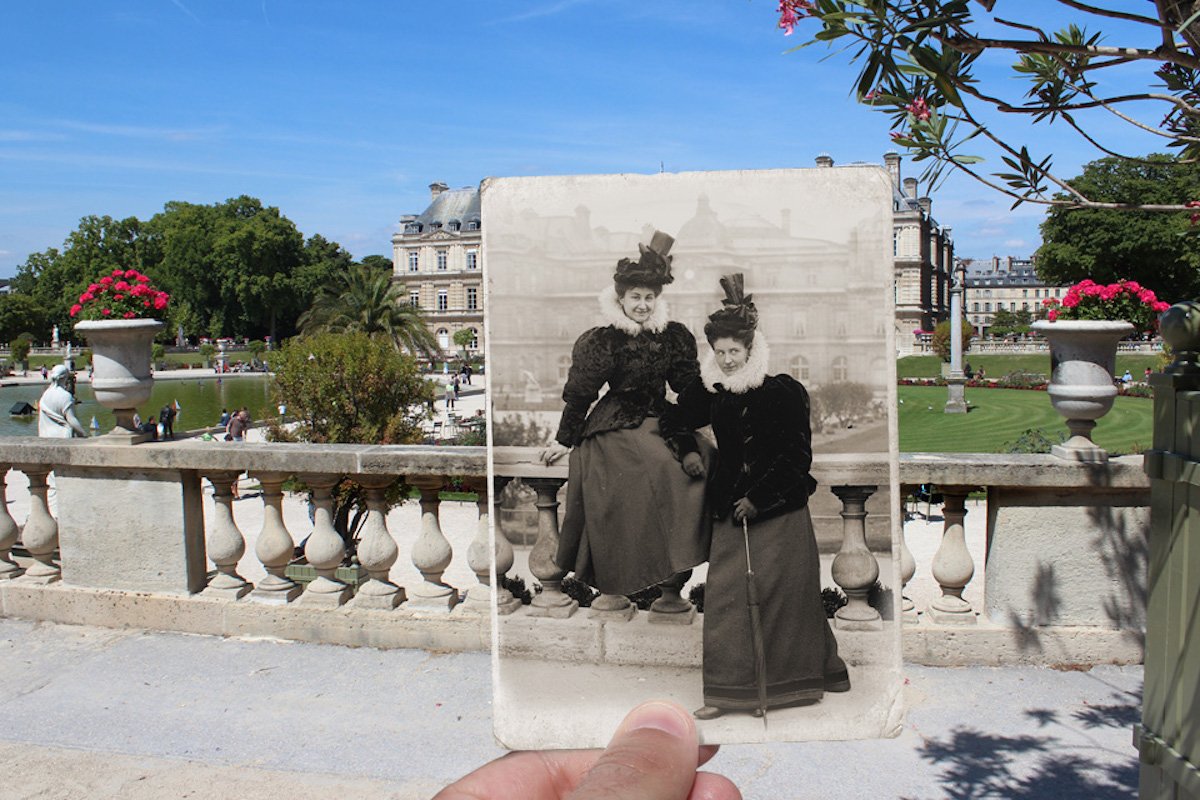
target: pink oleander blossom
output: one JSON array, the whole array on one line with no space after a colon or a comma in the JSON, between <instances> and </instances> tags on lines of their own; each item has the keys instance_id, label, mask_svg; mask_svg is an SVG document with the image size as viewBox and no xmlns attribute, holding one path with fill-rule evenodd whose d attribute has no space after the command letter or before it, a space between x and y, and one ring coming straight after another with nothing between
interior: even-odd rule
<instances>
[{"instance_id":1,"label":"pink oleander blossom","mask_svg":"<svg viewBox=\"0 0 1200 800\"><path fill-rule=\"evenodd\" d=\"M931 111L924 97L916 97L910 104L906 106L906 110L918 121L927 121L931 115Z\"/></svg>"},{"instance_id":2,"label":"pink oleander blossom","mask_svg":"<svg viewBox=\"0 0 1200 800\"><path fill-rule=\"evenodd\" d=\"M1169 308L1169 304L1159 300L1153 291L1133 281L1119 281L1105 285L1098 284L1090 279L1086 279L1070 287L1061 300L1050 298L1043 301L1048 320L1095 320L1126 321L1132 323L1139 333L1157 329L1158 314Z\"/></svg>"},{"instance_id":3,"label":"pink oleander blossom","mask_svg":"<svg viewBox=\"0 0 1200 800\"><path fill-rule=\"evenodd\" d=\"M808 0L780 0L777 9L779 16L778 27L784 31L784 35L791 35L800 18L811 15L815 8L814 4Z\"/></svg>"}]
</instances>

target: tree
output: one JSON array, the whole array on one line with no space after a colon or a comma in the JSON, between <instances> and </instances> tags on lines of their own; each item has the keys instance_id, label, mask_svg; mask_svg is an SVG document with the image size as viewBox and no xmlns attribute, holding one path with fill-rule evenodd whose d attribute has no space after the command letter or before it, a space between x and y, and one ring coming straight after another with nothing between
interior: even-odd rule
<instances>
[{"instance_id":1,"label":"tree","mask_svg":"<svg viewBox=\"0 0 1200 800\"><path fill-rule=\"evenodd\" d=\"M848 43L851 60L861 65L854 88L859 101L890 116L895 124L894 141L909 150L915 161L929 161L923 179L935 185L948 168L959 171L1014 199L1014 207L1024 201L1057 207L1168 211L1186 210L1200 195L1196 190L1163 202L1105 200L1054 173L1052 153L1045 155L995 132L1001 117L1020 117L1035 125L1061 121L1104 154L1137 163L1143 159L1117 152L1109 143L1115 136L1103 123L1112 119L1158 136L1188 164L1200 160L1200 26L1194 1L1168 0L1137 4L1139 12L1104 9L1084 0L1054 0L1091 24L1115 31L1122 39L1111 45L1103 32L1075 24L1053 33L1041 27L1051 2L1027 6L1024 18L1003 17L993 11L999 0L780 0L780 25L788 34L807 17L821 26L801 47L820 42ZM1020 81L984 85L975 70L988 56L1016 56L1012 68ZM1120 76L1148 88L1114 94L1107 90ZM976 166L985 159L979 152L1001 158L1003 171L985 173Z\"/></svg>"},{"instance_id":2,"label":"tree","mask_svg":"<svg viewBox=\"0 0 1200 800\"><path fill-rule=\"evenodd\" d=\"M38 339L49 340L51 327L48 323L48 316L45 308L31 296L14 292L0 295L0 341L10 341L22 332L33 332Z\"/></svg>"},{"instance_id":3,"label":"tree","mask_svg":"<svg viewBox=\"0 0 1200 800\"><path fill-rule=\"evenodd\" d=\"M1190 227L1186 216L1101 209L1071 210L1051 208L1041 226L1043 244L1037 253L1036 268L1041 279L1052 284L1073 284L1087 278L1106 284L1132 279L1163 297L1193 297L1200 294L1200 237L1183 235ZM1145 161L1135 162L1108 157L1089 163L1072 183L1091 196L1118 203L1161 202L1200 193L1200 165L1181 163L1171 156L1151 155Z\"/></svg>"},{"instance_id":4,"label":"tree","mask_svg":"<svg viewBox=\"0 0 1200 800\"><path fill-rule=\"evenodd\" d=\"M938 323L931 338L931 345L934 351L944 363L949 363L951 359L951 330L952 324L950 319ZM972 325L967 319L963 317L961 328L961 343L964 354L969 348L970 342L974 335L974 329Z\"/></svg>"},{"instance_id":5,"label":"tree","mask_svg":"<svg viewBox=\"0 0 1200 800\"><path fill-rule=\"evenodd\" d=\"M260 362L262 353L266 350L266 345L264 341L255 339L248 342L246 348L250 355L253 363Z\"/></svg>"},{"instance_id":6,"label":"tree","mask_svg":"<svg viewBox=\"0 0 1200 800\"><path fill-rule=\"evenodd\" d=\"M361 265L375 271L391 273L393 270L393 264L391 259L382 255L368 255L361 260Z\"/></svg>"},{"instance_id":7,"label":"tree","mask_svg":"<svg viewBox=\"0 0 1200 800\"><path fill-rule=\"evenodd\" d=\"M10 352L13 362L21 364L23 369L27 369L28 359L31 348L31 342L26 336L19 336L10 342Z\"/></svg>"},{"instance_id":8,"label":"tree","mask_svg":"<svg viewBox=\"0 0 1200 800\"><path fill-rule=\"evenodd\" d=\"M476 335L470 328L462 328L455 332L452 337L452 341L461 349L463 360L466 360L468 355L468 349L472 343L476 340Z\"/></svg>"},{"instance_id":9,"label":"tree","mask_svg":"<svg viewBox=\"0 0 1200 800\"><path fill-rule=\"evenodd\" d=\"M1027 310L1015 311L1000 309L993 314L989 331L992 335L1003 336L1015 333L1027 333L1033 320L1031 312Z\"/></svg>"},{"instance_id":10,"label":"tree","mask_svg":"<svg viewBox=\"0 0 1200 800\"><path fill-rule=\"evenodd\" d=\"M274 423L267 433L270 440L321 443L402 444L421 442L421 422L428 418L428 409L434 399L434 387L422 377L413 357L397 352L390 342L359 332L344 334L324 333L290 339L271 360L275 371L271 387L274 402L285 405L294 425L285 429ZM365 498L357 486L343 481L335 493L334 524L352 552L353 538L365 510ZM389 502L400 503L405 487L399 478L388 491Z\"/></svg>"},{"instance_id":11,"label":"tree","mask_svg":"<svg viewBox=\"0 0 1200 800\"><path fill-rule=\"evenodd\" d=\"M356 332L387 337L397 349L406 348L409 352L434 356L438 350L437 341L426 325L421 311L401 297L399 287L391 281L391 273L382 274L360 266L348 270L328 285L299 320L301 329L306 334L322 331L337 332Z\"/></svg>"}]
</instances>

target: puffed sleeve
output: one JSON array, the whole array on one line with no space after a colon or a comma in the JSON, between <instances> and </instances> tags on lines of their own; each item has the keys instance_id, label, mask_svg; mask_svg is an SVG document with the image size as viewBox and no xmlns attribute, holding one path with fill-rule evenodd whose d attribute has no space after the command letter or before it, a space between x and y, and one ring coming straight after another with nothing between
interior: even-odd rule
<instances>
[{"instance_id":1,"label":"puffed sleeve","mask_svg":"<svg viewBox=\"0 0 1200 800\"><path fill-rule=\"evenodd\" d=\"M666 333L669 344L670 361L666 376L671 389L677 393L681 393L699 379L699 365L697 357L697 347L695 338L689 329L680 323L672 321L668 323Z\"/></svg>"},{"instance_id":2,"label":"puffed sleeve","mask_svg":"<svg viewBox=\"0 0 1200 800\"><path fill-rule=\"evenodd\" d=\"M597 398L601 389L608 380L613 367L613 354L610 339L604 335L605 328L594 328L587 331L578 338L573 348L571 364L563 392L564 408L555 440L567 447L574 447L580 443L588 410Z\"/></svg>"},{"instance_id":3,"label":"puffed sleeve","mask_svg":"<svg viewBox=\"0 0 1200 800\"><path fill-rule=\"evenodd\" d=\"M677 460L681 460L686 453L699 451L694 431L709 425L711 421L711 396L698 376L679 393L675 404L667 403L659 422L660 432Z\"/></svg>"},{"instance_id":4,"label":"puffed sleeve","mask_svg":"<svg viewBox=\"0 0 1200 800\"><path fill-rule=\"evenodd\" d=\"M806 499L815 490L816 482L810 475L812 459L809 398L804 386L785 374L768 379L764 386L766 407L756 410L760 416L754 425L760 441L754 449L754 463L749 464L752 482L745 496L754 504L760 514L767 513L783 505L790 499Z\"/></svg>"}]
</instances>

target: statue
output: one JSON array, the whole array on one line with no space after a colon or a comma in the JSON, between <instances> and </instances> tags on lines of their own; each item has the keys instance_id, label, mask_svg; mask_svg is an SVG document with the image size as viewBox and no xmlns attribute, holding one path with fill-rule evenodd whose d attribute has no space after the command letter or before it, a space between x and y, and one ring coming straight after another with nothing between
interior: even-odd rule
<instances>
[{"instance_id":1,"label":"statue","mask_svg":"<svg viewBox=\"0 0 1200 800\"><path fill-rule=\"evenodd\" d=\"M52 332L52 348L56 350L60 347L60 335L58 325L54 325Z\"/></svg>"},{"instance_id":2,"label":"statue","mask_svg":"<svg viewBox=\"0 0 1200 800\"><path fill-rule=\"evenodd\" d=\"M74 409L76 402L73 392L73 377L70 370L64 365L54 366L49 375L50 385L41 396L39 403L39 416L38 433L39 437L56 438L88 437L87 432L77 418Z\"/></svg>"}]
</instances>

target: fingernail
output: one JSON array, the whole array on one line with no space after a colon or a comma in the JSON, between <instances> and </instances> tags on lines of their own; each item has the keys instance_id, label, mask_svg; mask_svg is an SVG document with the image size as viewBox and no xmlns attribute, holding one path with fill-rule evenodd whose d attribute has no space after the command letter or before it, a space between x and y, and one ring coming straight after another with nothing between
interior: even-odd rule
<instances>
[{"instance_id":1,"label":"fingernail","mask_svg":"<svg viewBox=\"0 0 1200 800\"><path fill-rule=\"evenodd\" d=\"M674 704L658 701L653 701L642 704L631 711L621 727L628 731L642 729L657 729L675 737L682 738L691 735L691 716L682 708Z\"/></svg>"}]
</instances>

